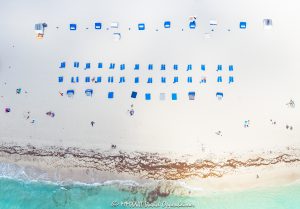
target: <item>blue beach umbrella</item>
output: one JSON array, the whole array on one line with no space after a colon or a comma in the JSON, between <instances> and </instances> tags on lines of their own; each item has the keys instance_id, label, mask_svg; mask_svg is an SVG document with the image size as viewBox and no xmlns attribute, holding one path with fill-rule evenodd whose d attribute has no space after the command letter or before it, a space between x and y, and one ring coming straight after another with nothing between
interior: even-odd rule
<instances>
[{"instance_id":1,"label":"blue beach umbrella","mask_svg":"<svg viewBox=\"0 0 300 209\"><path fill-rule=\"evenodd\" d=\"M90 96L90 98L93 94L93 89L86 89L85 92L86 96Z\"/></svg>"},{"instance_id":2,"label":"blue beach umbrella","mask_svg":"<svg viewBox=\"0 0 300 209\"><path fill-rule=\"evenodd\" d=\"M138 30L145 30L145 24L144 23L140 23L139 25L138 23Z\"/></svg>"}]
</instances>

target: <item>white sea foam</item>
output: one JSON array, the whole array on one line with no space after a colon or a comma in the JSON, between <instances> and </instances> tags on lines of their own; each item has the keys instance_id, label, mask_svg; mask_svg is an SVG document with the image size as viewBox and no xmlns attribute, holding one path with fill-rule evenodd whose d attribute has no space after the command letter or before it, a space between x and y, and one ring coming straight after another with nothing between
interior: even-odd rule
<instances>
[{"instance_id":1,"label":"white sea foam","mask_svg":"<svg viewBox=\"0 0 300 209\"><path fill-rule=\"evenodd\" d=\"M131 180L107 180L109 181L99 182L91 183L87 183L76 181L72 182L72 184L83 186L108 186L113 185L118 186L135 187L142 186L142 185L135 181Z\"/></svg>"},{"instance_id":2,"label":"white sea foam","mask_svg":"<svg viewBox=\"0 0 300 209\"><path fill-rule=\"evenodd\" d=\"M204 189L200 187L194 187L187 184L186 182L178 181L177 184L186 189L193 191L201 192L205 190Z\"/></svg>"},{"instance_id":3,"label":"white sea foam","mask_svg":"<svg viewBox=\"0 0 300 209\"><path fill-rule=\"evenodd\" d=\"M69 181L64 181L58 180L54 178L49 177L46 172L35 167L29 166L21 166L11 163L0 163L0 178L7 178L15 180L30 182L44 183L45 184L57 185L61 187L61 189L66 189L65 186L69 186L71 185L75 186L94 187L109 186L113 186L119 188L129 188L133 187L146 188L154 188L163 182L158 181L142 183L132 180L119 180L117 179L113 180L109 180L101 182L102 181L92 183L88 183L77 181L67 180ZM188 191L201 192L203 191L203 188L197 187L192 187L185 182L179 181L174 184L174 186L178 186ZM54 174L59 175L59 170Z\"/></svg>"},{"instance_id":4,"label":"white sea foam","mask_svg":"<svg viewBox=\"0 0 300 209\"><path fill-rule=\"evenodd\" d=\"M0 178L6 178L25 181L36 182L40 182L49 184L62 185L69 185L90 186L107 186L112 185L119 186L134 187L141 186L138 182L131 180L111 180L100 182L90 183L86 183L78 181L57 181L53 179L50 178L47 173L37 168L33 167L26 166L26 167L21 166L11 163L5 163L1 162L0 165Z\"/></svg>"},{"instance_id":5,"label":"white sea foam","mask_svg":"<svg viewBox=\"0 0 300 209\"><path fill-rule=\"evenodd\" d=\"M19 179L27 179L28 177L25 172L23 168L22 167L15 164L7 163L0 163L0 177L12 178Z\"/></svg>"}]
</instances>

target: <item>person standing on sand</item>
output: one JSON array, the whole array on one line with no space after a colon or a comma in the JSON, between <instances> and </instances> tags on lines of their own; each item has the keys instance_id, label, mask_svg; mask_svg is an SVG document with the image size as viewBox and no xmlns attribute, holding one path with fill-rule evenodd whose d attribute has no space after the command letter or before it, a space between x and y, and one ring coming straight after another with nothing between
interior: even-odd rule
<instances>
[{"instance_id":1,"label":"person standing on sand","mask_svg":"<svg viewBox=\"0 0 300 209\"><path fill-rule=\"evenodd\" d=\"M93 127L95 123L94 121L91 121L91 126Z\"/></svg>"}]
</instances>

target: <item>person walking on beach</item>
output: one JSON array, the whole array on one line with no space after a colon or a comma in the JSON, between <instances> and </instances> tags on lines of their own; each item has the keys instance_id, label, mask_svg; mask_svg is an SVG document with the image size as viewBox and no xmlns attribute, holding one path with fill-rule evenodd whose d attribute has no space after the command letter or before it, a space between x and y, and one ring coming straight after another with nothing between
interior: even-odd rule
<instances>
[{"instance_id":1,"label":"person walking on beach","mask_svg":"<svg viewBox=\"0 0 300 209\"><path fill-rule=\"evenodd\" d=\"M95 123L94 121L91 121L91 126L93 127Z\"/></svg>"}]
</instances>

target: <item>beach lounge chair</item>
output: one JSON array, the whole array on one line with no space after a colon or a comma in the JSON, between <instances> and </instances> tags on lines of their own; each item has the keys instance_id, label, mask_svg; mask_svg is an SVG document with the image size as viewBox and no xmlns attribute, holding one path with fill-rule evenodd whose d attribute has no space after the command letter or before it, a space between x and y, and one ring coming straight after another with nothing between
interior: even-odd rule
<instances>
[{"instance_id":1,"label":"beach lounge chair","mask_svg":"<svg viewBox=\"0 0 300 209\"><path fill-rule=\"evenodd\" d=\"M67 90L66 94L67 94L68 97L73 97L75 93L75 91L73 90Z\"/></svg>"},{"instance_id":2,"label":"beach lounge chair","mask_svg":"<svg viewBox=\"0 0 300 209\"><path fill-rule=\"evenodd\" d=\"M190 21L189 26L190 29L195 29L196 27L196 21L194 20L192 21Z\"/></svg>"},{"instance_id":3,"label":"beach lounge chair","mask_svg":"<svg viewBox=\"0 0 300 209\"><path fill-rule=\"evenodd\" d=\"M77 25L75 24L70 24L70 30L76 30L77 29Z\"/></svg>"},{"instance_id":4,"label":"beach lounge chair","mask_svg":"<svg viewBox=\"0 0 300 209\"><path fill-rule=\"evenodd\" d=\"M139 64L135 64L134 69L135 70L139 70L139 66L140 68Z\"/></svg>"},{"instance_id":5,"label":"beach lounge chair","mask_svg":"<svg viewBox=\"0 0 300 209\"><path fill-rule=\"evenodd\" d=\"M165 100L166 96L166 94L164 93L160 93L160 100L163 101Z\"/></svg>"},{"instance_id":6,"label":"beach lounge chair","mask_svg":"<svg viewBox=\"0 0 300 209\"><path fill-rule=\"evenodd\" d=\"M109 69L114 69L115 67L115 63L110 63Z\"/></svg>"},{"instance_id":7,"label":"beach lounge chair","mask_svg":"<svg viewBox=\"0 0 300 209\"><path fill-rule=\"evenodd\" d=\"M241 29L246 29L247 25L247 23L245 22L240 22L240 26L239 24L240 28Z\"/></svg>"},{"instance_id":8,"label":"beach lounge chair","mask_svg":"<svg viewBox=\"0 0 300 209\"><path fill-rule=\"evenodd\" d=\"M187 77L187 81L188 83L192 83L192 77L188 76L190 77Z\"/></svg>"},{"instance_id":9,"label":"beach lounge chair","mask_svg":"<svg viewBox=\"0 0 300 209\"><path fill-rule=\"evenodd\" d=\"M201 83L206 83L206 77L204 76L202 76L200 82Z\"/></svg>"},{"instance_id":10,"label":"beach lounge chair","mask_svg":"<svg viewBox=\"0 0 300 209\"><path fill-rule=\"evenodd\" d=\"M190 100L195 100L195 92L188 92L189 101Z\"/></svg>"},{"instance_id":11,"label":"beach lounge chair","mask_svg":"<svg viewBox=\"0 0 300 209\"><path fill-rule=\"evenodd\" d=\"M75 83L75 78L73 77L71 77L71 83Z\"/></svg>"},{"instance_id":12,"label":"beach lounge chair","mask_svg":"<svg viewBox=\"0 0 300 209\"><path fill-rule=\"evenodd\" d=\"M171 96L172 100L177 100L177 93L172 93Z\"/></svg>"},{"instance_id":13,"label":"beach lounge chair","mask_svg":"<svg viewBox=\"0 0 300 209\"><path fill-rule=\"evenodd\" d=\"M119 83L125 83L125 77L123 75L121 78L120 76Z\"/></svg>"},{"instance_id":14,"label":"beach lounge chair","mask_svg":"<svg viewBox=\"0 0 300 209\"><path fill-rule=\"evenodd\" d=\"M145 100L151 100L151 94L150 93L146 93L145 96Z\"/></svg>"},{"instance_id":15,"label":"beach lounge chair","mask_svg":"<svg viewBox=\"0 0 300 209\"><path fill-rule=\"evenodd\" d=\"M121 38L121 34L119 33L113 33L113 40L115 41L119 41Z\"/></svg>"},{"instance_id":16,"label":"beach lounge chair","mask_svg":"<svg viewBox=\"0 0 300 209\"><path fill-rule=\"evenodd\" d=\"M113 99L114 97L114 92L108 92L108 97L109 99Z\"/></svg>"},{"instance_id":17,"label":"beach lounge chair","mask_svg":"<svg viewBox=\"0 0 300 209\"><path fill-rule=\"evenodd\" d=\"M216 95L217 99L220 100L223 98L223 93L221 92L217 92Z\"/></svg>"},{"instance_id":18,"label":"beach lounge chair","mask_svg":"<svg viewBox=\"0 0 300 209\"><path fill-rule=\"evenodd\" d=\"M93 94L93 89L86 89L85 92L86 96L90 96L90 98Z\"/></svg>"},{"instance_id":19,"label":"beach lounge chair","mask_svg":"<svg viewBox=\"0 0 300 209\"><path fill-rule=\"evenodd\" d=\"M44 35L45 34L38 33L37 35L36 33L36 38L39 40L43 39Z\"/></svg>"},{"instance_id":20,"label":"beach lounge chair","mask_svg":"<svg viewBox=\"0 0 300 209\"><path fill-rule=\"evenodd\" d=\"M164 24L164 28L170 28L171 26L171 22L169 21L165 21Z\"/></svg>"},{"instance_id":21,"label":"beach lounge chair","mask_svg":"<svg viewBox=\"0 0 300 209\"><path fill-rule=\"evenodd\" d=\"M96 30L100 30L102 27L102 23L98 22L95 23L95 28Z\"/></svg>"},{"instance_id":22,"label":"beach lounge chair","mask_svg":"<svg viewBox=\"0 0 300 209\"><path fill-rule=\"evenodd\" d=\"M137 84L139 83L139 77L135 77L134 79L134 83Z\"/></svg>"},{"instance_id":23,"label":"beach lounge chair","mask_svg":"<svg viewBox=\"0 0 300 209\"><path fill-rule=\"evenodd\" d=\"M137 96L137 92L133 91L132 91L131 95L132 96L130 97L135 99Z\"/></svg>"},{"instance_id":24,"label":"beach lounge chair","mask_svg":"<svg viewBox=\"0 0 300 209\"><path fill-rule=\"evenodd\" d=\"M46 23L37 23L39 24L35 24L34 30L35 28L36 38L38 39L42 39L44 35L44 30L47 25Z\"/></svg>"},{"instance_id":25,"label":"beach lounge chair","mask_svg":"<svg viewBox=\"0 0 300 209\"><path fill-rule=\"evenodd\" d=\"M166 83L166 77L161 77L161 83Z\"/></svg>"},{"instance_id":26,"label":"beach lounge chair","mask_svg":"<svg viewBox=\"0 0 300 209\"><path fill-rule=\"evenodd\" d=\"M59 76L61 77L58 77L58 82L61 83L63 82L63 76Z\"/></svg>"},{"instance_id":27,"label":"beach lounge chair","mask_svg":"<svg viewBox=\"0 0 300 209\"><path fill-rule=\"evenodd\" d=\"M228 80L229 84L234 82L234 77L233 76L229 76L229 82Z\"/></svg>"},{"instance_id":28,"label":"beach lounge chair","mask_svg":"<svg viewBox=\"0 0 300 209\"><path fill-rule=\"evenodd\" d=\"M222 71L222 65L219 64L217 67L217 71Z\"/></svg>"},{"instance_id":29,"label":"beach lounge chair","mask_svg":"<svg viewBox=\"0 0 300 209\"><path fill-rule=\"evenodd\" d=\"M103 63L98 63L98 69L102 69L103 67Z\"/></svg>"},{"instance_id":30,"label":"beach lounge chair","mask_svg":"<svg viewBox=\"0 0 300 209\"><path fill-rule=\"evenodd\" d=\"M161 64L161 70L165 70L166 68L165 64Z\"/></svg>"},{"instance_id":31,"label":"beach lounge chair","mask_svg":"<svg viewBox=\"0 0 300 209\"><path fill-rule=\"evenodd\" d=\"M229 65L229 71L233 71L233 65Z\"/></svg>"},{"instance_id":32,"label":"beach lounge chair","mask_svg":"<svg viewBox=\"0 0 300 209\"><path fill-rule=\"evenodd\" d=\"M119 23L117 22L112 22L111 24L111 28L118 28L119 27Z\"/></svg>"},{"instance_id":33,"label":"beach lounge chair","mask_svg":"<svg viewBox=\"0 0 300 209\"><path fill-rule=\"evenodd\" d=\"M178 70L178 65L176 64L174 64L173 67L174 70Z\"/></svg>"},{"instance_id":34,"label":"beach lounge chair","mask_svg":"<svg viewBox=\"0 0 300 209\"><path fill-rule=\"evenodd\" d=\"M217 82L220 83L222 82L222 76L218 76L217 78Z\"/></svg>"},{"instance_id":35,"label":"beach lounge chair","mask_svg":"<svg viewBox=\"0 0 300 209\"><path fill-rule=\"evenodd\" d=\"M125 70L125 64L121 64L120 66L120 70Z\"/></svg>"},{"instance_id":36,"label":"beach lounge chair","mask_svg":"<svg viewBox=\"0 0 300 209\"><path fill-rule=\"evenodd\" d=\"M140 23L139 25L138 23L138 30L145 30L145 24L144 23Z\"/></svg>"},{"instance_id":37,"label":"beach lounge chair","mask_svg":"<svg viewBox=\"0 0 300 209\"><path fill-rule=\"evenodd\" d=\"M78 83L79 81L79 77L78 76L76 77L72 77L71 79L71 83Z\"/></svg>"},{"instance_id":38,"label":"beach lounge chair","mask_svg":"<svg viewBox=\"0 0 300 209\"><path fill-rule=\"evenodd\" d=\"M108 83L113 83L114 81L114 77L113 76L109 76L108 79Z\"/></svg>"},{"instance_id":39,"label":"beach lounge chair","mask_svg":"<svg viewBox=\"0 0 300 209\"><path fill-rule=\"evenodd\" d=\"M177 77L176 75L173 79L173 83L178 83L179 81L178 75Z\"/></svg>"},{"instance_id":40,"label":"beach lounge chair","mask_svg":"<svg viewBox=\"0 0 300 209\"><path fill-rule=\"evenodd\" d=\"M193 70L192 69L192 65L190 64L189 63L187 67L187 71Z\"/></svg>"},{"instance_id":41,"label":"beach lounge chair","mask_svg":"<svg viewBox=\"0 0 300 209\"><path fill-rule=\"evenodd\" d=\"M153 81L152 77L149 77L147 81L147 83L152 83Z\"/></svg>"},{"instance_id":42,"label":"beach lounge chair","mask_svg":"<svg viewBox=\"0 0 300 209\"><path fill-rule=\"evenodd\" d=\"M153 70L153 64L149 64L148 66L148 70Z\"/></svg>"},{"instance_id":43,"label":"beach lounge chair","mask_svg":"<svg viewBox=\"0 0 300 209\"><path fill-rule=\"evenodd\" d=\"M88 83L90 82L90 77L88 76L85 77L85 82Z\"/></svg>"},{"instance_id":44,"label":"beach lounge chair","mask_svg":"<svg viewBox=\"0 0 300 209\"><path fill-rule=\"evenodd\" d=\"M264 19L263 21L263 25L264 29L271 29L273 25L272 19Z\"/></svg>"},{"instance_id":45,"label":"beach lounge chair","mask_svg":"<svg viewBox=\"0 0 300 209\"><path fill-rule=\"evenodd\" d=\"M59 69L60 68L65 68L66 66L66 62L61 62Z\"/></svg>"},{"instance_id":46,"label":"beach lounge chair","mask_svg":"<svg viewBox=\"0 0 300 209\"><path fill-rule=\"evenodd\" d=\"M74 68L79 68L79 62L74 62Z\"/></svg>"},{"instance_id":47,"label":"beach lounge chair","mask_svg":"<svg viewBox=\"0 0 300 209\"><path fill-rule=\"evenodd\" d=\"M206 70L206 67L203 63L201 66L201 70L204 71Z\"/></svg>"},{"instance_id":48,"label":"beach lounge chair","mask_svg":"<svg viewBox=\"0 0 300 209\"><path fill-rule=\"evenodd\" d=\"M102 79L100 76L98 76L95 82L96 83L101 83Z\"/></svg>"},{"instance_id":49,"label":"beach lounge chair","mask_svg":"<svg viewBox=\"0 0 300 209\"><path fill-rule=\"evenodd\" d=\"M86 63L85 70L88 69L90 69L91 66L90 63Z\"/></svg>"},{"instance_id":50,"label":"beach lounge chair","mask_svg":"<svg viewBox=\"0 0 300 209\"><path fill-rule=\"evenodd\" d=\"M210 26L217 26L218 24L216 20L210 20L209 22Z\"/></svg>"}]
</instances>

